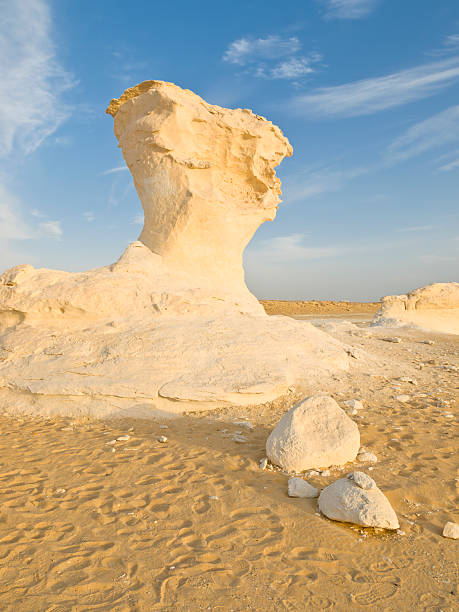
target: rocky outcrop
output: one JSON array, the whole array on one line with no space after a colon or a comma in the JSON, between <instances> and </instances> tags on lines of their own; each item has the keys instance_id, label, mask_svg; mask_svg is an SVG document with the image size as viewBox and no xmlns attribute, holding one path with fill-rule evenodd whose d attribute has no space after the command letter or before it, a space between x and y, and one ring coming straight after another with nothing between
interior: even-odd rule
<instances>
[{"instance_id":1,"label":"rocky outcrop","mask_svg":"<svg viewBox=\"0 0 459 612\"><path fill-rule=\"evenodd\" d=\"M267 401L285 393L292 384L347 368L347 356L341 343L307 323L281 317L269 317L244 283L242 251L260 224L275 217L281 187L273 169L293 150L279 128L248 110L232 110L210 105L192 92L162 81L148 81L128 90L106 110L115 120L115 133L132 175L145 213L145 224L138 241L129 245L117 263L78 274L19 265L0 276L0 409L45 414L124 415L128 413L146 416L157 411L177 412L206 409L225 403L250 404Z\"/></svg>"},{"instance_id":2,"label":"rocky outcrop","mask_svg":"<svg viewBox=\"0 0 459 612\"><path fill-rule=\"evenodd\" d=\"M389 529L399 529L399 521L389 501L376 485L375 481L364 472L352 472L345 478L336 481L322 490L318 502L320 511L329 518L334 520L351 523L366 527L373 527Z\"/></svg>"},{"instance_id":3,"label":"rocky outcrop","mask_svg":"<svg viewBox=\"0 0 459 612\"><path fill-rule=\"evenodd\" d=\"M459 283L455 282L436 283L412 291L405 295L385 296L381 301L381 307L374 317L372 325L386 327L415 327L431 331L453 334L459 334Z\"/></svg>"},{"instance_id":4,"label":"rocky outcrop","mask_svg":"<svg viewBox=\"0 0 459 612\"><path fill-rule=\"evenodd\" d=\"M289 410L281 419L269 436L266 445L267 456L271 462L289 472L297 472L317 468L324 468L334 465L340 465L355 459L360 445L360 434L357 426L331 397L321 395L307 398Z\"/></svg>"}]
</instances>

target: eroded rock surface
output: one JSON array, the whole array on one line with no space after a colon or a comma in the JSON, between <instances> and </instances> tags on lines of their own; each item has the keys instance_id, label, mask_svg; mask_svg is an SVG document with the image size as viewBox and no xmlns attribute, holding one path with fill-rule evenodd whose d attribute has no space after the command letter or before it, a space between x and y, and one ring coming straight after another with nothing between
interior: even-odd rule
<instances>
[{"instance_id":1,"label":"eroded rock surface","mask_svg":"<svg viewBox=\"0 0 459 612\"><path fill-rule=\"evenodd\" d=\"M290 472L297 472L317 468L324 468L334 465L340 465L354 460L358 452L360 444L360 434L357 426L331 397L321 395L307 398L289 410L281 419L269 436L266 445L267 456L271 462Z\"/></svg>"},{"instance_id":2,"label":"eroded rock surface","mask_svg":"<svg viewBox=\"0 0 459 612\"><path fill-rule=\"evenodd\" d=\"M279 128L248 110L231 110L210 105L192 92L162 81L148 81L127 91L107 109L115 120L115 131L145 212L145 224L137 242L130 244L116 264L80 273L17 266L0 276L0 409L24 412L105 415L148 415L155 411L179 412L212 408L220 403L257 404L284 394L290 385L348 367L347 356L340 342L307 323L281 317L269 317L245 285L242 258L244 248L260 224L275 217L281 187L273 169L293 150Z\"/></svg>"},{"instance_id":3,"label":"eroded rock surface","mask_svg":"<svg viewBox=\"0 0 459 612\"><path fill-rule=\"evenodd\" d=\"M452 334L459 334L459 283L455 282L448 283L436 283L412 291L405 295L385 296L382 300L381 308L376 314L372 322L372 326L393 327L415 327L427 330Z\"/></svg>"},{"instance_id":4,"label":"eroded rock surface","mask_svg":"<svg viewBox=\"0 0 459 612\"><path fill-rule=\"evenodd\" d=\"M363 472L352 472L346 478L340 479L323 489L318 500L320 511L328 518L339 521L353 523L361 526L391 529L399 529L399 522L395 512L387 498L376 485L373 479Z\"/></svg>"}]
</instances>

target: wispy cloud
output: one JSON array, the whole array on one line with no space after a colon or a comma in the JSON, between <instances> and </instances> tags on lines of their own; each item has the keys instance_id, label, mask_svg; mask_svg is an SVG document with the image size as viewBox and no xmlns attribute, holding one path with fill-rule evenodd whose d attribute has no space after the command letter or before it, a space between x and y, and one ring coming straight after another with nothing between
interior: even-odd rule
<instances>
[{"instance_id":1,"label":"wispy cloud","mask_svg":"<svg viewBox=\"0 0 459 612\"><path fill-rule=\"evenodd\" d=\"M270 239L262 241L259 245L252 247L247 250L247 257L252 260L261 258L263 262L274 261L277 263L281 263L306 260L319 259L335 256L343 252L343 249L334 245L317 247L306 246L302 243L308 238L306 234L295 233L290 235L274 237Z\"/></svg>"},{"instance_id":2,"label":"wispy cloud","mask_svg":"<svg viewBox=\"0 0 459 612\"><path fill-rule=\"evenodd\" d=\"M247 68L255 76L261 78L286 79L296 79L316 71L314 65L322 59L319 53L311 53L307 55L298 55L302 45L296 36L284 38L278 35L271 35L264 38L254 38L246 37L234 41L229 45L222 58L224 62Z\"/></svg>"},{"instance_id":3,"label":"wispy cloud","mask_svg":"<svg viewBox=\"0 0 459 612\"><path fill-rule=\"evenodd\" d=\"M339 170L332 167L312 168L306 168L292 176L284 178L283 187L283 199L288 204L318 196L324 193L337 191L341 189L350 181L360 176L369 172L372 168L362 167L347 168Z\"/></svg>"},{"instance_id":4,"label":"wispy cloud","mask_svg":"<svg viewBox=\"0 0 459 612\"><path fill-rule=\"evenodd\" d=\"M144 223L144 216L143 212L136 214L132 220L131 219L131 224L139 225L143 225Z\"/></svg>"},{"instance_id":5,"label":"wispy cloud","mask_svg":"<svg viewBox=\"0 0 459 612\"><path fill-rule=\"evenodd\" d=\"M53 221L49 220L51 221L47 221L39 223L38 226L39 229L42 234L60 239L63 234L63 232L60 221Z\"/></svg>"},{"instance_id":6,"label":"wispy cloud","mask_svg":"<svg viewBox=\"0 0 459 612\"><path fill-rule=\"evenodd\" d=\"M325 7L325 16L330 19L334 18L343 19L359 19L367 16L373 11L379 2L379 0L321 0L321 2Z\"/></svg>"},{"instance_id":7,"label":"wispy cloud","mask_svg":"<svg viewBox=\"0 0 459 612\"><path fill-rule=\"evenodd\" d=\"M128 169L129 168L125 165L117 167L116 167L109 169L106 170L101 173L101 175L107 175L114 174L120 172L127 171Z\"/></svg>"},{"instance_id":8,"label":"wispy cloud","mask_svg":"<svg viewBox=\"0 0 459 612\"><path fill-rule=\"evenodd\" d=\"M457 159L452 161L439 167L438 170L442 172L446 172L454 170L459 170L459 158Z\"/></svg>"},{"instance_id":9,"label":"wispy cloud","mask_svg":"<svg viewBox=\"0 0 459 612\"><path fill-rule=\"evenodd\" d=\"M95 219L95 213L92 211L87 211L83 212L83 218L89 223L93 222Z\"/></svg>"},{"instance_id":10,"label":"wispy cloud","mask_svg":"<svg viewBox=\"0 0 459 612\"><path fill-rule=\"evenodd\" d=\"M61 98L63 93L75 84L73 78L57 61L51 35L51 20L48 4L43 0L11 0L1 4L0 44L2 77L0 81L0 96L2 100L0 107L0 156L9 155L16 146L25 154L31 153L64 122L69 113Z\"/></svg>"},{"instance_id":11,"label":"wispy cloud","mask_svg":"<svg viewBox=\"0 0 459 612\"><path fill-rule=\"evenodd\" d=\"M389 146L386 156L390 161L398 161L408 159L432 149L451 143L457 144L459 141L459 104L438 113L427 119L412 126ZM448 163L443 169L452 169L453 167L448 168Z\"/></svg>"},{"instance_id":12,"label":"wispy cloud","mask_svg":"<svg viewBox=\"0 0 459 612\"><path fill-rule=\"evenodd\" d=\"M318 118L351 117L371 114L404 104L433 95L451 85L459 79L459 56L449 59L425 64L414 68L393 73L387 76L365 79L338 86L319 88L309 94L294 96L289 104L293 111L308 118Z\"/></svg>"},{"instance_id":13,"label":"wispy cloud","mask_svg":"<svg viewBox=\"0 0 459 612\"><path fill-rule=\"evenodd\" d=\"M431 225L425 225L423 226L415 226L400 228L395 231L400 232L416 232L429 231L435 228Z\"/></svg>"}]
</instances>

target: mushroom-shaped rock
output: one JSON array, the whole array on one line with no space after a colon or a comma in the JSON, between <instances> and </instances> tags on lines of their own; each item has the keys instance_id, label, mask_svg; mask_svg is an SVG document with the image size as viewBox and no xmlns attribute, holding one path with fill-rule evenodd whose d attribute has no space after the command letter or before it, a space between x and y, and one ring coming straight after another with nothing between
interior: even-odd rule
<instances>
[{"instance_id":1,"label":"mushroom-shaped rock","mask_svg":"<svg viewBox=\"0 0 459 612\"><path fill-rule=\"evenodd\" d=\"M329 518L334 520L351 523L366 527L373 527L389 529L399 529L398 519L388 500L377 486L373 479L363 472L352 472L345 478L336 481L322 490L318 502L320 511Z\"/></svg>"},{"instance_id":2,"label":"mushroom-shaped rock","mask_svg":"<svg viewBox=\"0 0 459 612\"><path fill-rule=\"evenodd\" d=\"M271 462L290 472L297 472L309 469L328 467L332 465L340 465L355 459L360 446L360 434L357 426L331 397L321 395L307 398L288 411L282 418L271 433L266 444L267 455Z\"/></svg>"}]
</instances>

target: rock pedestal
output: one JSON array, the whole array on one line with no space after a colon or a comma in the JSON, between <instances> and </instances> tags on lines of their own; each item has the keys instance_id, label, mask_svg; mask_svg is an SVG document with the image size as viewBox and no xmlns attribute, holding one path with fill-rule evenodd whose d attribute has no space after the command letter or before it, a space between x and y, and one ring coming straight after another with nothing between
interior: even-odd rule
<instances>
[{"instance_id":1,"label":"rock pedestal","mask_svg":"<svg viewBox=\"0 0 459 612\"><path fill-rule=\"evenodd\" d=\"M137 242L130 244L116 264L78 274L19 265L0 276L0 410L43 414L126 415L146 416L159 411L174 412L207 409L223 404L255 404L284 394L290 385L348 367L347 356L340 343L308 323L281 317L269 317L245 285L242 263L243 250L260 224L275 217L281 187L273 169L293 150L279 128L248 110L232 110L210 105L190 91L162 81L148 81L126 91L119 99L113 100L106 111L114 117L115 132L144 209L145 224Z\"/></svg>"}]
</instances>

